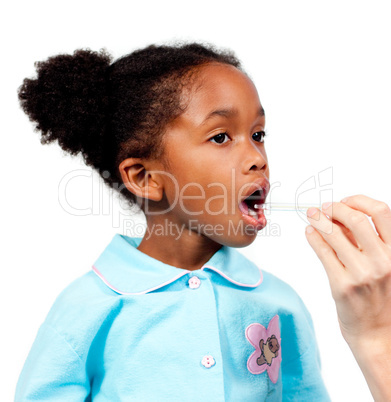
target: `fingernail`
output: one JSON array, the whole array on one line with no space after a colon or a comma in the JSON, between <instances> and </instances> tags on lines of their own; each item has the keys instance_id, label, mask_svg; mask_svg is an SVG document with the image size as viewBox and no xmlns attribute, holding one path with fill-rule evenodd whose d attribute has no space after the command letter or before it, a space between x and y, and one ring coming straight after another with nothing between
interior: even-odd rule
<instances>
[{"instance_id":1,"label":"fingernail","mask_svg":"<svg viewBox=\"0 0 391 402\"><path fill-rule=\"evenodd\" d=\"M345 203L348 202L349 198L347 196L345 199L344 197L341 201L341 203Z\"/></svg>"},{"instance_id":2,"label":"fingernail","mask_svg":"<svg viewBox=\"0 0 391 402\"><path fill-rule=\"evenodd\" d=\"M324 210L328 208L329 208L332 203L331 202L327 202L322 204L322 209Z\"/></svg>"},{"instance_id":3,"label":"fingernail","mask_svg":"<svg viewBox=\"0 0 391 402\"><path fill-rule=\"evenodd\" d=\"M309 234L310 234L314 232L314 228L310 225L306 227L306 233Z\"/></svg>"},{"instance_id":4,"label":"fingernail","mask_svg":"<svg viewBox=\"0 0 391 402\"><path fill-rule=\"evenodd\" d=\"M307 212L307 216L310 217L314 216L318 211L318 209L313 207L312 207L308 209Z\"/></svg>"}]
</instances>

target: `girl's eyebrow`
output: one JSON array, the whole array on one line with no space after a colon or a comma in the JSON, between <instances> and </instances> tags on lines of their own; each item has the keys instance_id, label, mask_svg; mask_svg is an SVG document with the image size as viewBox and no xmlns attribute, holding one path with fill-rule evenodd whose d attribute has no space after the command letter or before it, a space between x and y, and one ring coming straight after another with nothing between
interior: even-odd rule
<instances>
[{"instance_id":1,"label":"girl's eyebrow","mask_svg":"<svg viewBox=\"0 0 391 402\"><path fill-rule=\"evenodd\" d=\"M210 112L200 125L200 126L204 125L207 121L216 116L220 116L222 117L229 118L234 116L238 114L238 110L235 108L232 108L228 109L218 109L211 112ZM258 111L258 115L259 117L263 117L265 116L265 112L262 105Z\"/></svg>"}]
</instances>

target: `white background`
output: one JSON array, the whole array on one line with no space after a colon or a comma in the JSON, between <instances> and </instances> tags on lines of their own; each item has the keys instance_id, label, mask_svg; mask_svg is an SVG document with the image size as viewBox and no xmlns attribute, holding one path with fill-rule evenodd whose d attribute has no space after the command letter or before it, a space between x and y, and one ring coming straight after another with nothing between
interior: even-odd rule
<instances>
[{"instance_id":1,"label":"white background","mask_svg":"<svg viewBox=\"0 0 391 402\"><path fill-rule=\"evenodd\" d=\"M333 176L332 184L308 192L305 200L316 203L325 196L337 201L345 196L362 193L390 203L390 140L391 80L390 41L391 37L390 10L386 1L249 1L231 2L198 0L191 3L177 0L140 2L122 1L10 1L2 9L1 40L1 183L2 248L1 285L1 400L11 401L18 376L40 325L59 292L74 279L86 272L115 233L126 233L131 217L123 217L117 201L94 175L69 182L66 195L68 202L79 209L93 207L92 214L77 216L66 211L59 200L59 186L65 175L79 168L87 176L90 172L79 159L65 156L56 145L42 146L28 119L19 108L16 92L24 77L34 76L34 62L62 52L73 52L76 48L87 47L96 50L104 47L117 57L148 44L177 39L205 41L233 49L256 84L267 116L267 147L271 169L271 182L280 185L271 193L275 201L294 202L296 190L308 179L326 169L332 168ZM272 272L292 285L303 298L313 316L321 355L324 379L333 401L371 401L371 397L360 371L339 332L335 310L324 269L304 238L305 221L295 213L281 212L269 216L270 224L279 235L267 229L250 247L240 250L265 269Z\"/></svg>"}]
</instances>

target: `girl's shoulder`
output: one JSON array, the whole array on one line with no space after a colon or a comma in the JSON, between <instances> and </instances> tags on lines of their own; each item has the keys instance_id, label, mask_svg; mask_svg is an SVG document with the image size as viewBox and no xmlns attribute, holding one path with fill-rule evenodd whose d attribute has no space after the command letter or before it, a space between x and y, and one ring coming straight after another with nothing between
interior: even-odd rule
<instances>
[{"instance_id":1,"label":"girl's shoulder","mask_svg":"<svg viewBox=\"0 0 391 402\"><path fill-rule=\"evenodd\" d=\"M312 322L311 316L306 306L301 297L293 287L282 279L267 271L262 270L262 282L258 289L259 292L272 304L283 311L285 311L296 316L302 316L307 321Z\"/></svg>"},{"instance_id":2,"label":"girl's shoulder","mask_svg":"<svg viewBox=\"0 0 391 402\"><path fill-rule=\"evenodd\" d=\"M113 292L103 284L97 277L92 270L86 273L69 284L57 297L48 314L45 322L60 332L64 329L74 326L75 322L82 323L87 326L89 322L94 322L99 321L99 317L104 317L117 301L117 298L113 297Z\"/></svg>"}]
</instances>

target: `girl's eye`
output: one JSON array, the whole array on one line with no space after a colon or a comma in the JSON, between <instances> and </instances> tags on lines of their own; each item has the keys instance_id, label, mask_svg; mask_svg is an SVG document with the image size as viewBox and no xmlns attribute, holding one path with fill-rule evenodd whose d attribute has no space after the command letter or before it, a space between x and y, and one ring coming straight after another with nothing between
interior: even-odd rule
<instances>
[{"instance_id":1,"label":"girl's eye","mask_svg":"<svg viewBox=\"0 0 391 402\"><path fill-rule=\"evenodd\" d=\"M225 138L228 138L228 135L225 133L220 133L211 138L210 141L215 141L215 143L220 144L226 143Z\"/></svg>"},{"instance_id":2,"label":"girl's eye","mask_svg":"<svg viewBox=\"0 0 391 402\"><path fill-rule=\"evenodd\" d=\"M258 142L264 142L264 139L266 135L265 131L261 131L254 133L252 136L253 139Z\"/></svg>"}]
</instances>

